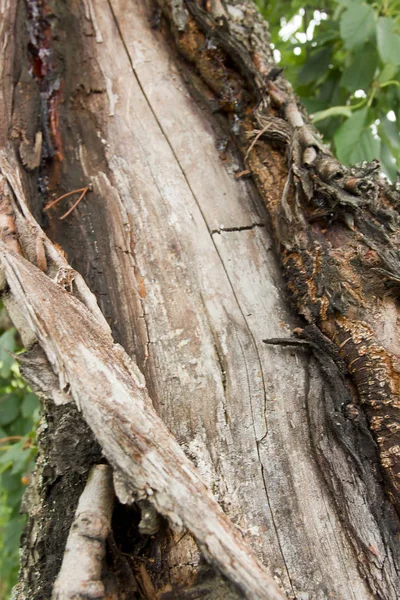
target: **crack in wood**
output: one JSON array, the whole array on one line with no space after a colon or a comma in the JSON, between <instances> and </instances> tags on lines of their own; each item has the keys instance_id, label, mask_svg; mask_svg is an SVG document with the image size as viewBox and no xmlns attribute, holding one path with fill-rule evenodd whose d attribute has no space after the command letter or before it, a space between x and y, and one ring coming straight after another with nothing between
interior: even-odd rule
<instances>
[{"instance_id":1,"label":"crack in wood","mask_svg":"<svg viewBox=\"0 0 400 600\"><path fill-rule=\"evenodd\" d=\"M235 8L235 30L231 29L227 10L231 8L230 2L223 2L217 10L213 4L205 6L193 0L181 3L187 13L184 25L176 23L170 1L162 3L179 51L196 68L230 122L235 119L236 133L259 190L268 208L275 236L281 247L285 274L299 312L335 344L337 352L351 374L380 450L381 467L386 474L386 491L400 511L400 451L396 432L400 431L398 414L400 384L394 355L377 341L371 326L368 330L362 320L369 315L372 324L380 318L380 304L376 305L376 290L383 290L383 300L388 294L389 286L397 286L394 275L400 269L393 230L398 219L399 193L378 179L376 162L344 169L323 145L298 104L287 83L274 68L273 60L257 42L247 18L245 3ZM271 193L271 162L267 159L275 143L285 151L287 174L282 168L283 193ZM363 469L364 480L375 490L380 475L373 461ZM328 381L335 382L331 369L331 359L330 353L324 358L316 352ZM252 100L242 94L247 85L231 75L231 62L254 91ZM390 526L392 509L389 504L385 517L377 519L384 531ZM226 91L221 81L230 82L235 102L225 103ZM354 459L357 453L337 426L337 433ZM370 589L381 586L374 573L368 573ZM253 135L262 132L249 150L245 133ZM203 40L212 32L213 48L209 49ZM273 115L279 115L285 123L284 131L280 131L280 125ZM382 267L389 275L386 285L382 281ZM247 114L253 111L252 118L245 117L243 106L247 101ZM355 243L362 249L362 256L354 252ZM335 373L338 382L349 375ZM354 521L351 511L346 509L347 518ZM371 271L368 261L379 270ZM261 117L272 118L266 124ZM215 47L219 60L215 62Z\"/></svg>"},{"instance_id":2,"label":"crack in wood","mask_svg":"<svg viewBox=\"0 0 400 600\"><path fill-rule=\"evenodd\" d=\"M266 227L264 223L256 223L246 226L238 226L226 227L222 225L218 229L214 229L210 231L210 235L226 233L233 232L247 231L252 230L257 227L262 228Z\"/></svg>"}]
</instances>

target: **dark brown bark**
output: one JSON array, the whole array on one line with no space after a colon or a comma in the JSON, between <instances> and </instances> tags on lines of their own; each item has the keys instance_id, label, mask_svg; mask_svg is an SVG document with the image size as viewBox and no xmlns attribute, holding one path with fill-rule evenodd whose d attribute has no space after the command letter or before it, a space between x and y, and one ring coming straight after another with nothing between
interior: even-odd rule
<instances>
[{"instance_id":1,"label":"dark brown bark","mask_svg":"<svg viewBox=\"0 0 400 600\"><path fill-rule=\"evenodd\" d=\"M106 326L86 287L24 211L25 205L93 292L114 336L143 372L156 410L219 501L288 598L397 598L399 551L397 437L399 431L396 316L398 193L380 181L373 164L347 171L326 151L273 63L266 26L250 2L160 2L161 9L150 2L88 0L70 3L31 1L4 4L0 35L2 48L0 93L5 110L0 125L3 240L12 251L19 242L23 255L92 311L100 329ZM55 355L48 344L65 325L47 310L47 336L31 331L17 310L13 318L32 347L21 363L27 377L44 397L44 424L39 438L41 453L25 508L30 515L23 542L21 578L16 598L49 598L61 563L69 528L90 467L106 458L120 471L116 439L128 440L118 423L99 431L85 386L85 359L68 353L61 335ZM192 536L165 523L157 535L146 534L138 505L116 504L105 564L105 577L117 598L228 598L252 592L208 550L198 530L185 512L188 502L177 511L211 562L239 587L234 587L206 565ZM43 277L35 279L43 297L29 307L37 315L60 296ZM59 220L79 196L66 198L45 211L50 201L91 184L92 188L66 219ZM283 264L286 280L303 321L289 308L272 247ZM4 258L27 292L29 271ZM172 522L171 513L154 492L148 499ZM133 438L123 451L141 465ZM84 416L72 404L60 405L70 389ZM75 340L92 336L85 321ZM127 469L124 484L138 490ZM17 295L9 280L11 312ZM300 340L290 335L297 326ZM105 401L99 414L108 414ZM65 389L58 382L62 370Z\"/></svg>"}]
</instances>

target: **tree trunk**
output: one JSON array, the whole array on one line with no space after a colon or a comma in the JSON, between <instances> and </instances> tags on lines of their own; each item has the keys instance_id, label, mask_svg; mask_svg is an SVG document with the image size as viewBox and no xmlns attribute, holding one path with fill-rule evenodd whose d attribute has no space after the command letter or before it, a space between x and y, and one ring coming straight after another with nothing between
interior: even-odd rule
<instances>
[{"instance_id":1,"label":"tree trunk","mask_svg":"<svg viewBox=\"0 0 400 600\"><path fill-rule=\"evenodd\" d=\"M399 193L379 179L374 164L348 170L337 163L321 143L272 60L267 28L251 3L220 0L197 4L196 0L72 0L5 0L0 4L1 22L0 219L4 301L29 350L20 360L26 378L43 399L38 462L23 506L29 517L22 541L20 580L13 597L20 599L75 598L198 598L397 599L399 587L399 425L397 316L398 260L396 229ZM103 462L112 466L116 498L111 521L109 481ZM48 204L75 189L76 194ZM84 197L64 219L82 192Z\"/></svg>"}]
</instances>

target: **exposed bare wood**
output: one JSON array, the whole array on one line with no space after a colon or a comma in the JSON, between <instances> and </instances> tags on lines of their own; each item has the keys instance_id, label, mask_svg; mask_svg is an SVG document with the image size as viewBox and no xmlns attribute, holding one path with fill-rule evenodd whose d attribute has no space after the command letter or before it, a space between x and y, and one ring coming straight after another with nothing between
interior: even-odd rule
<instances>
[{"instance_id":1,"label":"exposed bare wood","mask_svg":"<svg viewBox=\"0 0 400 600\"><path fill-rule=\"evenodd\" d=\"M240 533L224 514L175 440L153 409L142 374L121 347L113 343L112 338L100 330L97 322L87 308L27 261L8 251L4 243L0 250L2 262L14 302L26 316L59 380L61 390L69 389L76 404L100 443L106 456L116 471L115 482L116 492L122 502L148 498L163 516L167 517L174 528L187 527L195 537L205 556L239 587L247 599L280 600L284 598L270 574L243 540ZM88 581L92 579L92 572L87 572Z\"/></svg>"},{"instance_id":2,"label":"exposed bare wood","mask_svg":"<svg viewBox=\"0 0 400 600\"><path fill-rule=\"evenodd\" d=\"M302 324L290 309L274 252L282 214L290 214L299 161L313 166L320 144L296 135L298 153L290 163L284 153L301 121L292 106L289 116L279 109L280 98L288 98L288 86L280 79L281 97L267 92L264 79L273 66L266 29L251 3L209 2L207 15L195 2L163 2L175 40L152 2L110 0L63 3L54 0L49 24L46 2L37 13L21 11L16 20L14 3L3 3L1 97L13 99L0 122L2 172L9 188L23 256L60 284L56 290L73 303L69 290L96 315L98 336L110 340L109 329L142 370L156 409L225 511L289 598L356 600L398 599L398 519L374 474L377 465L373 441L362 418L349 419L337 403L337 376L328 360L314 363L307 346L264 345L262 339L290 338L292 329ZM36 345L24 359L23 369L42 391L50 432L42 432L42 452L34 488L38 496L27 502L30 518L21 579L21 598L41 600L55 576L66 533L50 550L58 558L49 566L42 552L56 526L48 504L57 501L67 522L95 456L65 450L70 432L78 449L83 437L94 443L71 403L54 407L49 398L61 403L70 398ZM183 597L198 590L211 600L236 597L223 581L214 586L211 572L204 573L200 553L190 533L161 532L148 540L141 555L121 564L133 596ZM74 201L66 199L47 212L46 233L67 252L68 262L43 234L28 211L29 207L40 221L46 204L91 182L93 189L63 222L58 220ZM385 298L375 325L391 352L399 352L392 331L397 312L393 299ZM43 129L41 164L34 170L23 167L23 155L35 158L36 128ZM40 51L46 66L32 78L32 55ZM250 170L270 211L270 220L251 180L238 176ZM109 428L98 432L104 446L110 446ZM248 161L246 165L233 147L239 143ZM113 558L123 561L118 538ZM38 369L47 374L41 385L37 379ZM101 312L79 272L96 295ZM31 343L37 337L25 320ZM53 347L57 365L67 368ZM73 379L71 357L67 380ZM119 494L126 477L120 474ZM124 527L132 522L124 513ZM268 232L272 221L275 239Z\"/></svg>"},{"instance_id":3,"label":"exposed bare wood","mask_svg":"<svg viewBox=\"0 0 400 600\"><path fill-rule=\"evenodd\" d=\"M396 187L387 185L378 176L376 162L345 169L323 145L299 106L288 84L275 67L269 51L263 48L267 34L255 18L248 18L252 10L245 2L231 10L232 22L226 22L231 3L223 2L225 17L221 18L220 5L203 6L191 0L180 5L186 21L182 29L182 13L177 20L175 7L169 2L161 3L170 22L179 50L200 72L202 78L216 96L228 119L242 110L242 119L237 131L245 158L268 208L275 238L281 251L283 264L289 285L300 312L311 325L300 333L309 340L332 387L336 400L327 402L327 411L332 413L332 426L337 437L355 459L364 484L373 518L378 520L383 538L390 544L393 561L382 588L381 573L372 567L366 572L372 588L384 596L393 593L391 581L397 570L399 547L392 535L398 528L398 521L390 504L383 499L380 479L383 474L387 496L398 509L400 501L399 447L397 437L400 426L398 359L391 342L381 331L398 325L393 316L382 312L382 306L393 305L387 285L382 281L382 268L387 275L398 271L398 239L395 225L399 220L398 209L399 199ZM344 487L336 502L345 510L355 543L362 549L361 564L369 563L372 545L365 545L364 527L359 528L357 515L340 502L347 496ZM283 187L271 193L271 151L274 144L284 149L288 170ZM380 268L381 279L374 277L366 261L356 262L362 249ZM326 461L337 475L335 460L325 452L322 467L331 485L332 477L326 471ZM217 41L218 55L204 44L204 38L211 33ZM242 76L241 82L231 73L230 60L235 62ZM245 91L249 83L254 89L254 97L245 99ZM231 104L225 105L226 86L231 90ZM378 468L372 436L377 444L381 474ZM351 376L357 392L347 384L347 374ZM255 125L261 128L249 146ZM246 118L244 107L252 109L252 118ZM363 458L367 453L370 462L365 467Z\"/></svg>"},{"instance_id":4,"label":"exposed bare wood","mask_svg":"<svg viewBox=\"0 0 400 600\"><path fill-rule=\"evenodd\" d=\"M112 469L107 465L99 465L92 467L84 490L80 498L68 538L61 568L53 589L52 600L82 600L95 598L101 600L106 597L106 590L102 580L102 570L106 539L111 529L111 520L114 501L114 493L112 481Z\"/></svg>"}]
</instances>

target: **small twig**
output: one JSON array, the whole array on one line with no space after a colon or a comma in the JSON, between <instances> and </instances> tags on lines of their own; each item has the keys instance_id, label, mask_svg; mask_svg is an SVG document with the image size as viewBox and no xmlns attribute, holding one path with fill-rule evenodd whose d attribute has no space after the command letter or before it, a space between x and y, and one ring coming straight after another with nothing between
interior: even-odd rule
<instances>
[{"instance_id":1,"label":"small twig","mask_svg":"<svg viewBox=\"0 0 400 600\"><path fill-rule=\"evenodd\" d=\"M84 197L88 191L92 189L91 183L88 186L71 191L59 197L48 204L44 209L44 212L48 210L65 198L77 193L81 192L80 196L70 209L60 217L60 221L61 220L65 219L78 205Z\"/></svg>"},{"instance_id":2,"label":"small twig","mask_svg":"<svg viewBox=\"0 0 400 600\"><path fill-rule=\"evenodd\" d=\"M19 441L23 439L23 436L15 435L13 436L11 436L0 438L0 444L7 443L13 441Z\"/></svg>"},{"instance_id":3,"label":"small twig","mask_svg":"<svg viewBox=\"0 0 400 600\"><path fill-rule=\"evenodd\" d=\"M246 162L251 151L254 147L260 138L269 130L274 126L271 122L267 122L267 124L260 130L256 132L253 132L256 134L254 139L250 145L248 149L244 158L245 163Z\"/></svg>"},{"instance_id":4,"label":"small twig","mask_svg":"<svg viewBox=\"0 0 400 600\"><path fill-rule=\"evenodd\" d=\"M56 204L63 199L72 195L75 193L82 192L87 189L85 186L84 188L80 188L69 192L57 198L48 204L44 209L44 211L47 211L48 210Z\"/></svg>"},{"instance_id":5,"label":"small twig","mask_svg":"<svg viewBox=\"0 0 400 600\"><path fill-rule=\"evenodd\" d=\"M243 170L235 174L235 179L239 179L248 175L251 175L251 171L247 169L245 170Z\"/></svg>"},{"instance_id":6,"label":"small twig","mask_svg":"<svg viewBox=\"0 0 400 600\"><path fill-rule=\"evenodd\" d=\"M298 339L294 338L270 338L262 340L262 342L269 345L292 346L296 347L301 346L311 347L315 344L307 340Z\"/></svg>"},{"instance_id":7,"label":"small twig","mask_svg":"<svg viewBox=\"0 0 400 600\"><path fill-rule=\"evenodd\" d=\"M60 217L60 220L62 220L66 218L76 207L81 201L84 197L89 189L91 189L91 186L89 185L84 189L78 199L73 205L65 214Z\"/></svg>"}]
</instances>

